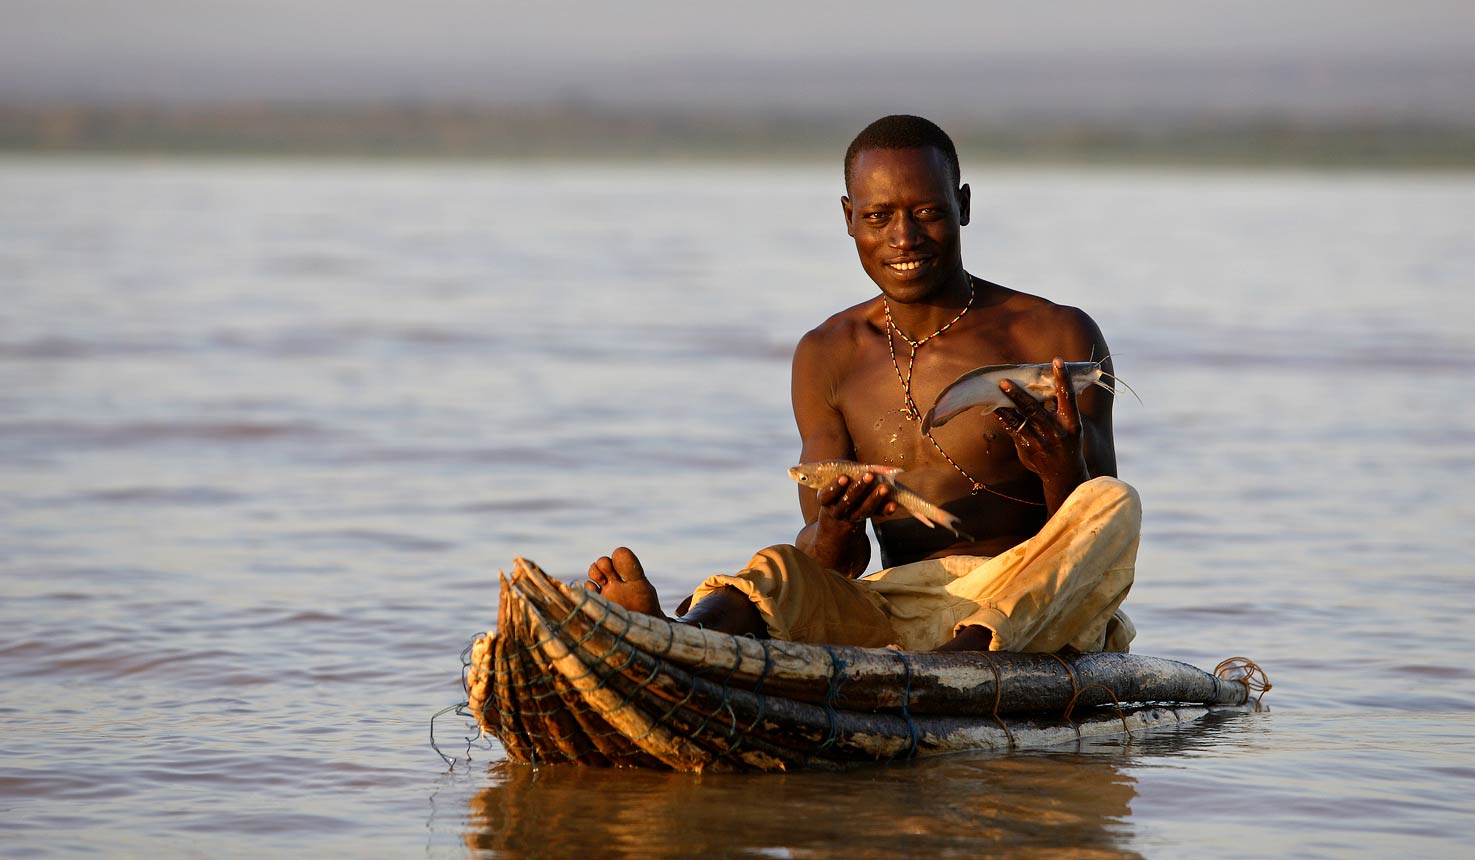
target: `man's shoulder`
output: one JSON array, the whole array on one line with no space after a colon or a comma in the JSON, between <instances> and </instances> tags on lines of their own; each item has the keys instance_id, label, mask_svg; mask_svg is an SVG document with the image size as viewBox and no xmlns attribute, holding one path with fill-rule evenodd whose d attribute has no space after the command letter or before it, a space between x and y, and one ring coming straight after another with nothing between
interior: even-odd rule
<instances>
[{"instance_id":1,"label":"man's shoulder","mask_svg":"<svg viewBox=\"0 0 1475 860\"><path fill-rule=\"evenodd\" d=\"M1057 303L1041 296L1016 291L1004 305L1002 309L1009 316L1011 325L1025 332L1071 331L1084 333L1096 331L1096 324L1084 310L1074 306Z\"/></svg>"},{"instance_id":2,"label":"man's shoulder","mask_svg":"<svg viewBox=\"0 0 1475 860\"><path fill-rule=\"evenodd\" d=\"M829 353L856 345L871 326L870 316L876 299L871 299L835 313L801 337L798 348L802 351L816 349Z\"/></svg>"},{"instance_id":3,"label":"man's shoulder","mask_svg":"<svg viewBox=\"0 0 1475 860\"><path fill-rule=\"evenodd\" d=\"M1013 291L995 310L1001 325L1015 343L1027 343L1052 355L1074 353L1083 347L1090 351L1092 345L1102 341L1100 329L1092 318L1081 308L1055 302L1042 296L1017 291Z\"/></svg>"},{"instance_id":4,"label":"man's shoulder","mask_svg":"<svg viewBox=\"0 0 1475 860\"><path fill-rule=\"evenodd\" d=\"M862 351L868 328L873 326L867 314L870 302L864 302L834 314L801 337L793 356L792 394L797 415L807 412L806 408L823 401L833 410L839 410L840 392L845 380L853 370ZM801 416L800 427L807 426Z\"/></svg>"}]
</instances>

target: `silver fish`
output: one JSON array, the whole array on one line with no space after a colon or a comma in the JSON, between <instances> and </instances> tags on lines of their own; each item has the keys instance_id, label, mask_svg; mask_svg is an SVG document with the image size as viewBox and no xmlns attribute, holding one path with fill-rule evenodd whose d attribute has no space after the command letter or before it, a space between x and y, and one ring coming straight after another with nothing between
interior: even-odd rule
<instances>
[{"instance_id":1,"label":"silver fish","mask_svg":"<svg viewBox=\"0 0 1475 860\"><path fill-rule=\"evenodd\" d=\"M1053 397L1055 383L1052 363L989 365L964 373L943 389L923 419L922 431L929 432L972 408L978 408L987 413L1002 407L1014 407L1013 401L999 389L999 382L1010 378L1036 397L1045 398ZM1069 362L1064 365L1073 391L1078 394L1092 385L1113 392L1111 386L1102 381L1103 375L1120 383L1120 380L1102 370L1100 361Z\"/></svg>"},{"instance_id":2,"label":"silver fish","mask_svg":"<svg viewBox=\"0 0 1475 860\"><path fill-rule=\"evenodd\" d=\"M788 473L793 480L817 491L843 475L859 482L868 471L893 488L894 492L892 499L916 518L930 527L943 526L959 537L969 541L974 539L959 528L961 521L959 517L928 501L895 479L904 469L897 467L864 464L847 460L836 459L805 463L789 468Z\"/></svg>"}]
</instances>

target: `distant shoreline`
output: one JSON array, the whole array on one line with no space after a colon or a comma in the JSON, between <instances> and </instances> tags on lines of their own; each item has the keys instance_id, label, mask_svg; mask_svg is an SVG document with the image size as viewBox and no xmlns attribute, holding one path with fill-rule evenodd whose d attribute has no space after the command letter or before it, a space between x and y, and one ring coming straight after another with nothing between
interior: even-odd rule
<instances>
[{"instance_id":1,"label":"distant shoreline","mask_svg":"<svg viewBox=\"0 0 1475 860\"><path fill-rule=\"evenodd\" d=\"M225 107L95 106L0 106L0 153L39 154L258 156L536 160L771 160L806 161L835 158L857 128L855 117L794 112L706 113L670 110L602 110L581 106L525 107L392 106L378 107L239 105ZM1132 123L1026 118L949 126L969 161L1020 165L1057 163L1159 166L1296 166L1366 168L1475 168L1475 126L1385 120L1300 121L1279 117L1221 120L1206 116L1176 116Z\"/></svg>"}]
</instances>

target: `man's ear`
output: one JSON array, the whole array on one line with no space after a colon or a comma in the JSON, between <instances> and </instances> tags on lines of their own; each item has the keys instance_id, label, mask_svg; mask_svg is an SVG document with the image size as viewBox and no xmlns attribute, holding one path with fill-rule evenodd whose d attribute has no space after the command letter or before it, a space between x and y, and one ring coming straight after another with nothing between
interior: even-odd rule
<instances>
[{"instance_id":1,"label":"man's ear","mask_svg":"<svg viewBox=\"0 0 1475 860\"><path fill-rule=\"evenodd\" d=\"M841 201L842 208L846 224L846 229L849 236L854 237L855 232L852 220L853 212L852 203L847 196L842 196Z\"/></svg>"},{"instance_id":2,"label":"man's ear","mask_svg":"<svg viewBox=\"0 0 1475 860\"><path fill-rule=\"evenodd\" d=\"M965 226L969 224L971 213L971 190L967 183L963 183L958 190L959 218L960 226Z\"/></svg>"}]
</instances>

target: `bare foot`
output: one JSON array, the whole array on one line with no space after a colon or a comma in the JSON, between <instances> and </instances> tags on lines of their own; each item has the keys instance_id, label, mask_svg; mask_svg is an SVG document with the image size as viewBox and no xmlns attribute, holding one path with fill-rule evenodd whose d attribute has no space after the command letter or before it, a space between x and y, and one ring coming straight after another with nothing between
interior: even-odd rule
<instances>
[{"instance_id":1,"label":"bare foot","mask_svg":"<svg viewBox=\"0 0 1475 860\"><path fill-rule=\"evenodd\" d=\"M955 637L934 650L939 651L989 651L992 638L992 631L988 628L976 625L969 625L960 629Z\"/></svg>"},{"instance_id":2,"label":"bare foot","mask_svg":"<svg viewBox=\"0 0 1475 860\"><path fill-rule=\"evenodd\" d=\"M584 584L585 589L597 590L605 597L626 609L651 615L660 618L667 618L661 608L656 591L646 576L639 561L632 551L625 547L618 547L608 556L601 557L590 566L588 573L589 581Z\"/></svg>"}]
</instances>

